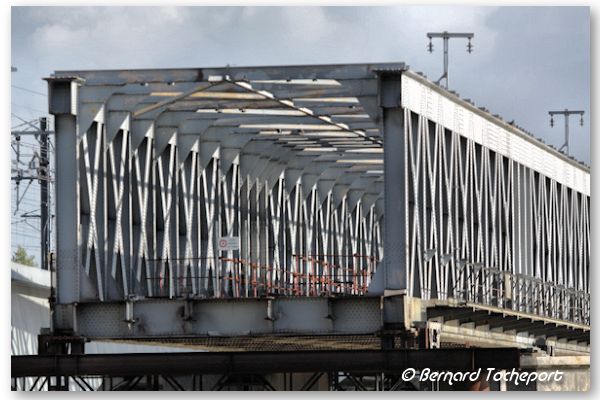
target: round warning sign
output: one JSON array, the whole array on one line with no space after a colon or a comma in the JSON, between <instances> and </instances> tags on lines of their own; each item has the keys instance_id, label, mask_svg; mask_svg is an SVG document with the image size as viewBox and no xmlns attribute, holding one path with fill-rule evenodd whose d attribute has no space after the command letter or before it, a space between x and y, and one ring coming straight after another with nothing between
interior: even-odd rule
<instances>
[{"instance_id":1,"label":"round warning sign","mask_svg":"<svg viewBox=\"0 0 600 400\"><path fill-rule=\"evenodd\" d=\"M227 237L221 237L218 241L218 245L219 251L228 251L239 250L239 237L231 236Z\"/></svg>"}]
</instances>

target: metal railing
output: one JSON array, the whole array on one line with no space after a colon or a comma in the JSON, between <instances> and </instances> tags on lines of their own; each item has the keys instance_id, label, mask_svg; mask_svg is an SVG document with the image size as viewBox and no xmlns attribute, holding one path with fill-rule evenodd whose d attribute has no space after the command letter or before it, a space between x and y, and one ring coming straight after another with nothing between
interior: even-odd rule
<instances>
[{"instance_id":1,"label":"metal railing","mask_svg":"<svg viewBox=\"0 0 600 400\"><path fill-rule=\"evenodd\" d=\"M521 274L514 274L494 268L490 268L474 263L465 263L456 267L451 297L464 301L497 307L530 314L588 325L590 324L590 294L550 282Z\"/></svg>"},{"instance_id":2,"label":"metal railing","mask_svg":"<svg viewBox=\"0 0 600 400\"><path fill-rule=\"evenodd\" d=\"M243 298L254 298L271 295L290 296L319 296L336 294L355 295L366 295L378 261L374 257L356 254L350 255L311 255L293 254L286 266L264 265L244 259L223 257L213 257L214 267L211 272L201 276L192 274L186 276L180 271L171 278L164 272L146 278L154 290L148 297L177 297L198 296L212 298L224 297ZM522 274L514 274L477 263L456 263L447 291L441 291L432 297L448 298L506 309L586 325L590 325L590 294ZM176 260L179 268L185 264L185 260ZM200 287L208 287L208 291L200 292Z\"/></svg>"}]
</instances>

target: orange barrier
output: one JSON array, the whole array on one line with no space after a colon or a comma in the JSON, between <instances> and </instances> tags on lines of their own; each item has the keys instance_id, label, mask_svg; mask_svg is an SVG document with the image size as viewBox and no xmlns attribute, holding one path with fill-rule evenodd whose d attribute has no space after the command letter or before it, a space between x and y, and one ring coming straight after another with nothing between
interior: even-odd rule
<instances>
[{"instance_id":1,"label":"orange barrier","mask_svg":"<svg viewBox=\"0 0 600 400\"><path fill-rule=\"evenodd\" d=\"M349 255L323 254L307 255L294 254L291 269L270 265L264 265L250 260L232 257L215 257L214 260L232 264L226 276L219 275L215 277L226 287L225 291L231 290L234 297L257 297L264 295L315 296L334 293L343 294L362 295L366 293L369 279L373 274L376 261L375 257L357 254ZM158 288L161 295L165 295L164 290L168 288L168 282L174 280L177 287L176 292L180 293L191 290L189 280L200 278L209 280L209 276L181 276L174 278L168 278L168 270L160 272L158 277L146 279L153 280L158 280ZM335 264L331 259L341 260L347 259L353 264L349 266ZM331 260L323 259L325 256ZM206 257L198 259L209 259Z\"/></svg>"}]
</instances>

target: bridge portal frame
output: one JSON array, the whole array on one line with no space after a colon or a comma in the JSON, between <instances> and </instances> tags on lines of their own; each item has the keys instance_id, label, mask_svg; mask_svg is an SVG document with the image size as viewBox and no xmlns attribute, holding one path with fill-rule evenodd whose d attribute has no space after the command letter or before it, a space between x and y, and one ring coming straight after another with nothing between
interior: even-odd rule
<instances>
[{"instance_id":1,"label":"bridge portal frame","mask_svg":"<svg viewBox=\"0 0 600 400\"><path fill-rule=\"evenodd\" d=\"M246 202L247 216L253 216L248 204L252 195L266 207L253 215L260 219L286 209L279 194L260 192L261 185L302 197L304 207L327 199L357 210L355 231L370 217L370 244L362 241L361 246L382 246L376 230L383 224L386 256L375 274L361 281L366 290L324 291L320 300L307 288L305 298L280 298L269 293L257 300L256 322L234 332L261 332L263 324L281 325L284 332L380 332L387 327L411 328L413 312L408 309L403 296L427 298L435 285L437 294L462 261L474 268L484 261L480 245L460 244L461 257L443 261L453 250L451 241L444 243L434 228L428 237L419 237L436 221L435 206L427 210L427 201L441 199L432 188L443 173L431 176L439 148L430 152L447 130L467 141L474 170L483 162L474 155L477 144L498 153L525 174L527 168L548 178L551 194L563 193L540 201L550 214L571 204L583 217L577 222L571 209L571 226L580 226L577 232L566 230L545 240L556 249L563 239L570 245L568 253L559 250L533 271L528 263L536 254L516 251L522 242L532 245L530 226L521 225L521 216L533 216L533 207L514 208L517 218L511 267L505 273L538 275L586 292L589 242L589 169L537 141L528 134L444 90L398 64L373 65L175 70L60 72L50 79L50 112L56 116L57 148L57 232L56 299L53 321L55 331L94 332L85 309L113 318L124 313L105 334L114 337L164 331L164 315L143 312L145 318L135 312L171 301L137 296L130 286L134 280L143 281L141 258L161 263L162 272L171 271L164 258L149 259L144 229L132 232L122 228L137 218L144 224L151 209L136 217L134 207L147 208L145 186L169 187L171 179L185 185L186 178L175 171L190 163L211 164L219 183L204 174L204 182L189 176L188 187L205 185L203 196L225 202L196 212L224 218L209 227L209 242L221 234L245 229L230 222L239 216L227 212L237 201ZM190 118L190 112L209 97L219 83L229 85L226 93L213 94L220 107L235 99L240 111L259 99L272 103L264 110L283 107L292 114L274 117ZM204 300L186 298L176 287L177 278L187 279L188 267L179 270L182 276L161 275L171 283L166 298L174 299L167 319L182 327L194 325L193 304ZM307 117L319 125L307 128L320 140L287 140L279 144L280 137L254 141L254 137L275 125L298 126ZM353 94L370 121L352 122L357 115L343 115L344 122L334 122L335 113L321 111L348 99L315 97ZM165 215L174 207L172 198L184 197L174 218L190 218L185 193L171 192L155 198L152 211L163 214L162 226L167 232ZM172 230L166 238L153 237L154 245L174 260L173 254L198 254ZM369 161L381 158L348 158L366 145L383 149L383 179L370 177ZM343 155L304 154L308 148L340 145L340 131L353 138ZM247 180L245 201L239 190L243 184L230 171L239 167L242 159L252 160L247 177L264 177L262 184ZM275 87L295 80L318 82L328 80L323 89L276 92ZM564 263L576 254L578 271L552 267L551 261ZM258 236L266 240L267 246L255 249L258 259L269 253L269 231L256 230ZM347 322L355 309L370 316L364 326ZM136 171L138 196L123 189L124 184L135 186L124 170ZM494 289L492 280L481 278L479 286L489 293ZM266 161L261 155L276 142L278 150ZM415 187L431 195L429 200L414 198ZM424 138L424 146L416 149L413 135ZM231 267L226 260L218 269L231 275ZM140 179L155 167L155 180ZM474 240L490 240L480 233L469 232ZM155 89L167 100L149 99ZM178 222L179 229L190 229L189 220ZM206 133L200 142L193 136L199 129ZM305 238L311 238L313 226L307 223ZM235 133L230 141L219 142L226 133ZM175 152L173 143L181 144L186 151ZM231 252L215 259L236 259ZM381 215L398 223L382 224ZM316 134L326 126L335 133ZM284 240L274 244L274 249L289 244ZM236 300L214 300L231 306ZM272 270L262 275L265 280L273 278ZM137 159L122 156L135 150ZM252 242L240 246L251 253ZM480 204L480 193L469 195ZM301 95L304 103L288 100ZM282 315L295 322L282 324ZM312 286L309 273L304 288ZM419 166L410 157L421 157ZM516 186L525 193L532 188ZM83 202L88 213L80 214ZM580 235L574 249L574 234ZM304 222L319 221L305 216ZM315 283L320 290L328 284ZM456 177L473 179L473 174ZM301 107L308 102L319 106ZM424 208L414 207L422 200ZM100 164L109 169L99 172ZM180 92L165 92L168 87ZM111 225L97 222L112 220ZM215 159L223 169L217 170Z\"/></svg>"}]
</instances>

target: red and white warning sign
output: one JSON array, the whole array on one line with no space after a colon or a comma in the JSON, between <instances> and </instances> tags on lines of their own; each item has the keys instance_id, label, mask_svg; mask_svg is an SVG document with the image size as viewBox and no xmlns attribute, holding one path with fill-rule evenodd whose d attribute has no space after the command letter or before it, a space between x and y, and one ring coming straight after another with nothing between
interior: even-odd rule
<instances>
[{"instance_id":1,"label":"red and white warning sign","mask_svg":"<svg viewBox=\"0 0 600 400\"><path fill-rule=\"evenodd\" d=\"M239 250L240 245L239 242L239 237L233 236L226 236L228 237L223 237L219 238L218 243L218 250L221 251L228 251Z\"/></svg>"}]
</instances>

